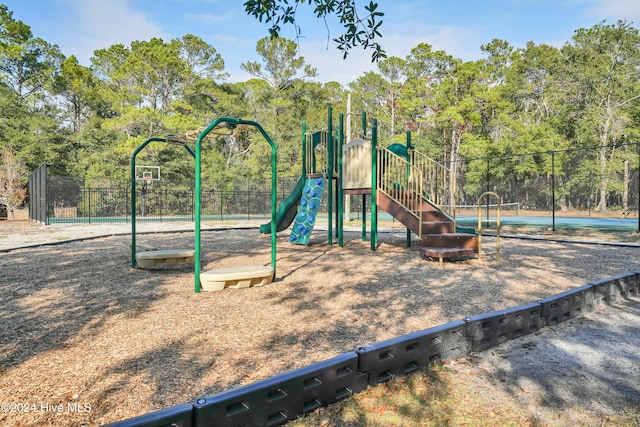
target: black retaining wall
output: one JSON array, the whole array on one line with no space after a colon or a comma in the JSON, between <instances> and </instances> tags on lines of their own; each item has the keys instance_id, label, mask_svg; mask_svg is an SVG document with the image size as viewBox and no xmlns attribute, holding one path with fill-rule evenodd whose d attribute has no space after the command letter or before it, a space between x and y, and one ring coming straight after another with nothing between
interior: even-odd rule
<instances>
[{"instance_id":1,"label":"black retaining wall","mask_svg":"<svg viewBox=\"0 0 640 427\"><path fill-rule=\"evenodd\" d=\"M348 352L330 359L216 395L203 397L190 404L179 405L108 425L108 427L177 427L276 426L284 424L308 413L346 398L367 388L433 365L493 347L502 343L582 315L602 304L609 305L619 300L640 295L640 272L631 272L591 282L571 290L525 305L466 318L371 345L358 347L355 352Z\"/></svg>"}]
</instances>

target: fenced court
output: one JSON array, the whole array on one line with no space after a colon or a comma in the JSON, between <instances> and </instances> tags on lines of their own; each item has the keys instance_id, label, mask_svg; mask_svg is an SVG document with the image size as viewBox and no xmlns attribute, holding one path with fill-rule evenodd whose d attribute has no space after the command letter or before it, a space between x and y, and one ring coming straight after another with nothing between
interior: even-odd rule
<instances>
[{"instance_id":1,"label":"fenced court","mask_svg":"<svg viewBox=\"0 0 640 427\"><path fill-rule=\"evenodd\" d=\"M593 147L507 155L491 156L479 158L468 158L455 163L457 173L458 189L457 204L475 204L480 193L487 191L498 193L505 203L518 202L523 210L561 213L570 212L598 216L605 213L601 211L603 201L609 211L619 211L621 215L638 212L638 201L640 197L640 142L611 146ZM608 156L604 164L601 157L605 152Z\"/></svg>"},{"instance_id":2,"label":"fenced court","mask_svg":"<svg viewBox=\"0 0 640 427\"><path fill-rule=\"evenodd\" d=\"M81 179L69 177L48 177L46 213L47 223L129 222L131 218L131 191L128 183L88 183ZM251 220L268 218L271 193L270 180L246 180L220 184L210 184L202 189L202 216L210 220ZM182 182L156 182L149 184L143 181L136 181L136 213L137 221L193 221L195 194L192 183ZM279 178L278 189L278 196L281 201L295 185L297 178Z\"/></svg>"},{"instance_id":3,"label":"fenced court","mask_svg":"<svg viewBox=\"0 0 640 427\"><path fill-rule=\"evenodd\" d=\"M640 144L634 143L607 148L611 151L608 167L603 171L597 166L601 147L468 159L456 163L456 218L461 225L471 225L477 217L478 196L486 191L496 192L501 198L505 225L568 230L587 229L640 232L640 219L638 207L640 196ZM30 180L30 201L41 203L40 209L30 209L30 217L46 224L61 223L128 222L131 216L129 183L108 181L90 182L79 178L47 176L46 169L37 171ZM268 220L271 190L269 180L238 180L224 183L202 183L202 217L211 220ZM162 180L148 184L142 180L136 183L136 214L138 221L193 221L195 195L192 181L168 182ZM363 211L370 211L369 201L352 195L346 208L351 219L360 220ZM296 185L297 177L278 178L277 201L282 201ZM495 209L484 207L486 218L495 215ZM326 214L326 199L319 212ZM603 199L606 203L606 210L601 209Z\"/></svg>"}]
</instances>

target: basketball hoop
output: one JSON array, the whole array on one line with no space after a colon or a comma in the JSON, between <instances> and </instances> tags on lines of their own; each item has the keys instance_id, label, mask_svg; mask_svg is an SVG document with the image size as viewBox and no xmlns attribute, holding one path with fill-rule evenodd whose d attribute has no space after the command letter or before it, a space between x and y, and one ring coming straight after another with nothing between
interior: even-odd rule
<instances>
[{"instance_id":1,"label":"basketball hoop","mask_svg":"<svg viewBox=\"0 0 640 427\"><path fill-rule=\"evenodd\" d=\"M150 185L153 179L153 175L152 172L145 172L147 171L143 172L143 180L147 183L145 184Z\"/></svg>"},{"instance_id":2,"label":"basketball hoop","mask_svg":"<svg viewBox=\"0 0 640 427\"><path fill-rule=\"evenodd\" d=\"M160 181L160 166L156 166L136 165L135 168L135 180L144 182L146 185L150 185L154 181Z\"/></svg>"}]
</instances>

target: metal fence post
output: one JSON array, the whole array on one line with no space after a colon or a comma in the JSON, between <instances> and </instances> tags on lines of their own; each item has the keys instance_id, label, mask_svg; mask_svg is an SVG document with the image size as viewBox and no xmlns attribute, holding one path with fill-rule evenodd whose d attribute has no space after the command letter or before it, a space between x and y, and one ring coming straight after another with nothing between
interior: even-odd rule
<instances>
[{"instance_id":1,"label":"metal fence post","mask_svg":"<svg viewBox=\"0 0 640 427\"><path fill-rule=\"evenodd\" d=\"M555 220L555 151L552 151L552 178L551 176L552 182L552 190L551 194L552 200L551 199L552 211L552 231L554 232L556 231Z\"/></svg>"},{"instance_id":2,"label":"metal fence post","mask_svg":"<svg viewBox=\"0 0 640 427\"><path fill-rule=\"evenodd\" d=\"M91 221L92 214L91 207L91 189L85 186L83 191L87 192L86 193L88 198L88 222L90 225Z\"/></svg>"}]
</instances>

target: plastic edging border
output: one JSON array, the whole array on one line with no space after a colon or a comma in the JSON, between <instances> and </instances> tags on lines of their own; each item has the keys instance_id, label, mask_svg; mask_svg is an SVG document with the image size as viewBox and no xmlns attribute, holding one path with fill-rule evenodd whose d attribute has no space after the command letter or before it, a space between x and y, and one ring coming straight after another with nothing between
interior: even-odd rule
<instances>
[{"instance_id":1,"label":"plastic edging border","mask_svg":"<svg viewBox=\"0 0 640 427\"><path fill-rule=\"evenodd\" d=\"M358 357L353 351L336 357L229 391L212 396L199 399L194 404L194 420L196 426L217 426L234 425L269 426L278 425L293 420L318 408L334 403L366 388L366 377L357 373Z\"/></svg>"},{"instance_id":2,"label":"plastic edging border","mask_svg":"<svg viewBox=\"0 0 640 427\"><path fill-rule=\"evenodd\" d=\"M487 349L498 345L502 343L539 330L544 326L544 319L542 315L542 308L540 303L536 302L504 310L496 311L471 317L465 318L467 324L466 337L470 342L471 350L475 352L483 351Z\"/></svg>"},{"instance_id":3,"label":"plastic edging border","mask_svg":"<svg viewBox=\"0 0 640 427\"><path fill-rule=\"evenodd\" d=\"M482 351L505 342L579 316L604 304L608 305L631 296L640 296L640 271L625 273L595 281L535 302L511 308L470 317L370 345L357 347L356 352L348 352L327 360L228 391L196 400L193 404L183 404L107 425L106 427L215 427L246 425L257 426L278 426L362 391L366 388L441 362L455 359L473 352Z\"/></svg>"},{"instance_id":4,"label":"plastic edging border","mask_svg":"<svg viewBox=\"0 0 640 427\"><path fill-rule=\"evenodd\" d=\"M446 361L467 355L470 349L465 334L466 326L465 322L459 320L417 332L409 334L371 345L357 348L359 372L368 376L368 384L373 386L390 380L397 376L410 374L412 372Z\"/></svg>"}]
</instances>

